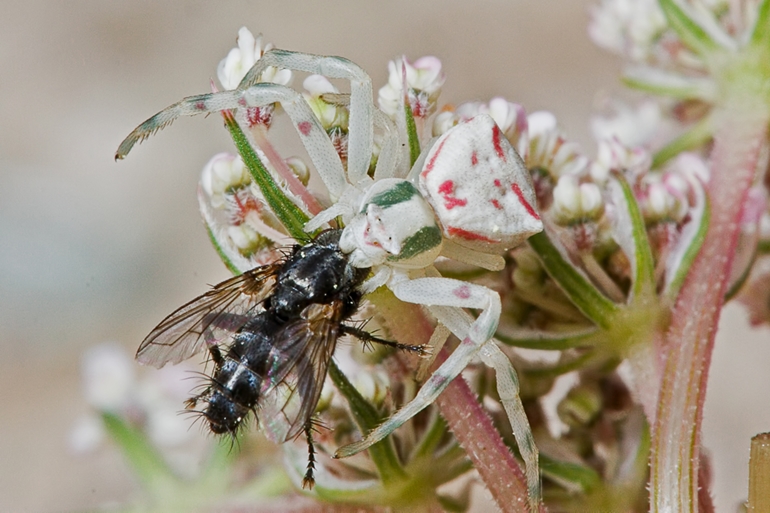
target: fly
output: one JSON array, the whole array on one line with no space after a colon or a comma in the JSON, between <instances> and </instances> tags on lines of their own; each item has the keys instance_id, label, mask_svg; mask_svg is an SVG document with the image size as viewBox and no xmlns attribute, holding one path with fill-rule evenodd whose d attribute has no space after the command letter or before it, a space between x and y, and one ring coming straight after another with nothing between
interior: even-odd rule
<instances>
[{"instance_id":1,"label":"fly","mask_svg":"<svg viewBox=\"0 0 770 513\"><path fill-rule=\"evenodd\" d=\"M314 415L338 337L351 334L364 342L374 342L424 355L426 351L423 346L406 345L378 338L360 328L346 324L359 308L362 296L360 289L371 269L353 267L338 245L342 230L328 230L303 246L296 245L286 258L251 270L223 282L174 311L152 330L139 347L136 358L139 362L160 368L168 363L176 364L204 350L208 352L215 366L202 393L191 397L185 405L192 410L200 403L206 404L200 412L214 433L234 435L252 413L259 422L260 411L269 412L270 423L284 426L278 441L284 442L304 434L308 445L308 463L302 486L312 488L314 482L315 450L312 436Z\"/></svg>"}]
</instances>

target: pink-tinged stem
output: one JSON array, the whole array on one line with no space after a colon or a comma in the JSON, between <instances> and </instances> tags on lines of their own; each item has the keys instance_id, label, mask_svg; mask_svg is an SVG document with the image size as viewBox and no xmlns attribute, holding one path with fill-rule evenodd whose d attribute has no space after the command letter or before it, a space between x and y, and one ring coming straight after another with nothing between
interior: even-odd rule
<instances>
[{"instance_id":1,"label":"pink-tinged stem","mask_svg":"<svg viewBox=\"0 0 770 513\"><path fill-rule=\"evenodd\" d=\"M267 128L263 125L256 125L251 128L251 132L258 147L265 155L273 168L286 183L290 192L301 199L308 208L308 212L312 217L324 209L317 200L299 180L280 155L272 144L267 136Z\"/></svg>"},{"instance_id":2,"label":"pink-tinged stem","mask_svg":"<svg viewBox=\"0 0 770 513\"><path fill-rule=\"evenodd\" d=\"M712 175L708 186L712 211L711 222L702 247L682 288L673 312L671 325L667 335L666 356L656 418L652 435L650 512L699 512L699 477L701 424L708 372L718 320L736 247L743 205L754 176L759 150L765 138L768 116L762 106L742 104L723 111L717 118L717 130L712 157Z\"/></svg>"},{"instance_id":3,"label":"pink-tinged stem","mask_svg":"<svg viewBox=\"0 0 770 513\"><path fill-rule=\"evenodd\" d=\"M436 401L440 411L454 435L460 446L464 449L501 511L506 512L529 512L526 479L523 471L509 449L504 443L489 416L483 408L465 380L460 376L453 380L444 392ZM446 359L446 351L442 350L437 359L435 368ZM546 512L545 507L541 505L540 512Z\"/></svg>"},{"instance_id":4,"label":"pink-tinged stem","mask_svg":"<svg viewBox=\"0 0 770 513\"><path fill-rule=\"evenodd\" d=\"M452 381L435 402L460 446L464 449L501 511L508 512L529 512L525 474L482 407L464 379L460 376ZM428 343L433 331L433 326L426 318L419 306L400 302L388 292L377 291L368 297L376 305L378 312L384 317L393 337L401 343L416 345ZM431 371L435 370L447 357L447 350L442 350L434 362ZM541 512L546 512L545 508L541 506Z\"/></svg>"}]
</instances>

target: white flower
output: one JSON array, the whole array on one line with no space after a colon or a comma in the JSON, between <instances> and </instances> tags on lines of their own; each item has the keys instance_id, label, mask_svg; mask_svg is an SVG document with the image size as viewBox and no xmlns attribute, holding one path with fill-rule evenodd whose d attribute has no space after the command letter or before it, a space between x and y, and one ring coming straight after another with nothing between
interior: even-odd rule
<instances>
[{"instance_id":1,"label":"white flower","mask_svg":"<svg viewBox=\"0 0 770 513\"><path fill-rule=\"evenodd\" d=\"M426 56L418 59L412 64L404 56L388 63L389 74L388 83L379 90L378 102L380 109L388 115L394 118L399 112L403 95L403 85L405 80L408 91L407 92L412 112L415 117L427 117L435 110L436 102L440 93L445 80L441 62L438 58L431 56Z\"/></svg>"},{"instance_id":2,"label":"white flower","mask_svg":"<svg viewBox=\"0 0 770 513\"><path fill-rule=\"evenodd\" d=\"M246 27L242 27L238 32L237 47L230 50L226 58L220 61L217 71L218 78L223 87L228 90L235 89L246 74L262 56L266 52L273 48L272 44L266 44L263 48L261 33L256 39ZM270 82L287 86L291 80L292 74L290 70L268 67L261 76L261 82Z\"/></svg>"},{"instance_id":3,"label":"white flower","mask_svg":"<svg viewBox=\"0 0 770 513\"><path fill-rule=\"evenodd\" d=\"M113 412L123 409L132 402L132 391L136 383L134 363L128 352L116 343L108 343L89 348L82 359L82 372L85 396L89 404L97 410Z\"/></svg>"},{"instance_id":4,"label":"white flower","mask_svg":"<svg viewBox=\"0 0 770 513\"><path fill-rule=\"evenodd\" d=\"M537 169L550 175L554 180L565 175L582 173L588 167L588 158L581 151L577 144L566 140L557 126L556 119L550 112L541 111L530 114L527 118L529 146L526 162L528 169L532 170Z\"/></svg>"},{"instance_id":5,"label":"white flower","mask_svg":"<svg viewBox=\"0 0 770 513\"><path fill-rule=\"evenodd\" d=\"M338 89L332 85L330 81L325 77L320 75L310 75L303 81L303 86L307 92L302 94L316 116L320 121L326 131L333 127L342 127L347 129L347 109L333 104L328 103L322 99L322 95L328 93L339 93Z\"/></svg>"},{"instance_id":6,"label":"white flower","mask_svg":"<svg viewBox=\"0 0 770 513\"><path fill-rule=\"evenodd\" d=\"M101 444L105 437L105 430L101 419L96 414L89 414L78 418L73 427L68 438L68 444L70 449L77 454L89 453L97 449Z\"/></svg>"},{"instance_id":7,"label":"white flower","mask_svg":"<svg viewBox=\"0 0 770 513\"><path fill-rule=\"evenodd\" d=\"M599 218L603 212L604 205L600 189L594 183L579 183L578 178L572 174L560 177L553 191L553 202L551 211L557 223L567 225L582 221L595 220Z\"/></svg>"},{"instance_id":8,"label":"white flower","mask_svg":"<svg viewBox=\"0 0 770 513\"><path fill-rule=\"evenodd\" d=\"M247 223L227 227L227 234L233 243L244 256L248 256L269 244L258 232Z\"/></svg>"},{"instance_id":9,"label":"white flower","mask_svg":"<svg viewBox=\"0 0 770 513\"><path fill-rule=\"evenodd\" d=\"M460 120L460 118L457 113L451 110L443 110L433 118L432 135L435 137L442 135L451 128L457 125Z\"/></svg>"},{"instance_id":10,"label":"white flower","mask_svg":"<svg viewBox=\"0 0 770 513\"><path fill-rule=\"evenodd\" d=\"M591 165L590 174L593 180L598 183L604 183L607 179L611 170L623 171L633 185L649 171L652 162L652 158L648 151L641 147L629 148L623 145L616 137L599 141L596 161Z\"/></svg>"},{"instance_id":11,"label":"white flower","mask_svg":"<svg viewBox=\"0 0 770 513\"><path fill-rule=\"evenodd\" d=\"M468 102L460 105L456 111L456 115L465 122L479 114L486 114L490 115L515 149L519 152L523 159L526 159L528 148L527 130L528 126L526 112L522 106L511 102L501 97L495 97L487 103L479 102Z\"/></svg>"},{"instance_id":12,"label":"white flower","mask_svg":"<svg viewBox=\"0 0 770 513\"><path fill-rule=\"evenodd\" d=\"M591 8L591 20L589 24L589 35L597 45L619 54L629 56L632 60L643 61L653 53L653 46L667 26L665 17L656 0L603 0L600 5Z\"/></svg>"},{"instance_id":13,"label":"white flower","mask_svg":"<svg viewBox=\"0 0 770 513\"><path fill-rule=\"evenodd\" d=\"M222 208L226 203L225 193L231 193L236 189L244 187L251 183L251 177L240 156L235 156L224 152L218 154L211 158L202 171L201 180L201 185L206 193L210 197L211 205L215 208Z\"/></svg>"},{"instance_id":14,"label":"white flower","mask_svg":"<svg viewBox=\"0 0 770 513\"><path fill-rule=\"evenodd\" d=\"M655 138L656 134L660 131L662 116L659 103L649 100L641 102L636 108L620 102L612 102L611 107L615 114L607 116L594 116L591 121L591 128L595 139L600 141L614 138L627 147L635 147L645 145Z\"/></svg>"}]
</instances>

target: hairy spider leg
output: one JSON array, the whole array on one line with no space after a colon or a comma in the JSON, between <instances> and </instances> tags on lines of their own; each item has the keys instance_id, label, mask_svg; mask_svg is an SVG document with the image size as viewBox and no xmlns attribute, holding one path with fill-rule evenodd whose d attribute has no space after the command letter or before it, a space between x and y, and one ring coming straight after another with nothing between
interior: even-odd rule
<instances>
[{"instance_id":1,"label":"hairy spider leg","mask_svg":"<svg viewBox=\"0 0 770 513\"><path fill-rule=\"evenodd\" d=\"M371 80L368 74L356 64L342 57L332 56L323 56L277 49L273 49L262 56L249 71L239 86L240 90L257 83L262 73L269 67L274 67L319 74L329 78L345 79L350 81L350 101L348 152L348 180L354 185L366 177L369 167L373 142L373 113L375 109L372 99L373 94Z\"/></svg>"}]
</instances>

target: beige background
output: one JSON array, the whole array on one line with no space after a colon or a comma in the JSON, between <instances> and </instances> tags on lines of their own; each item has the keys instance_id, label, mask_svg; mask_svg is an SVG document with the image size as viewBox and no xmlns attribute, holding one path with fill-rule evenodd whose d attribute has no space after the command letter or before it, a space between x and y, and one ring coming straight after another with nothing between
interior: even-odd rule
<instances>
[{"instance_id":1,"label":"beige background","mask_svg":"<svg viewBox=\"0 0 770 513\"><path fill-rule=\"evenodd\" d=\"M532 110L547 108L553 111L572 137L595 151L586 127L598 91L617 88L618 61L592 46L586 34L587 1L545 2L534 0L462 1L212 2L37 2L4 0L0 17L0 410L0 511L51 512L76 511L130 498L137 486L115 451L105 450L87 458L70 455L65 442L74 421L86 410L78 382L79 357L86 347L112 339L132 350L162 315L228 275L213 253L198 219L195 192L199 170L212 154L232 148L218 118L183 120L139 148L123 163L111 160L119 141L143 119L181 97L206 91L217 64L232 46L238 28L244 24L283 48L346 56L369 70L377 87L386 80L386 61L404 52L413 58L430 53L442 58L448 78L443 99L454 103L502 94ZM715 354L706 422L705 443L713 451L719 511L732 511L745 492L749 436L770 427L769 385L770 343L769 331L747 332L742 310L728 309Z\"/></svg>"}]
</instances>

